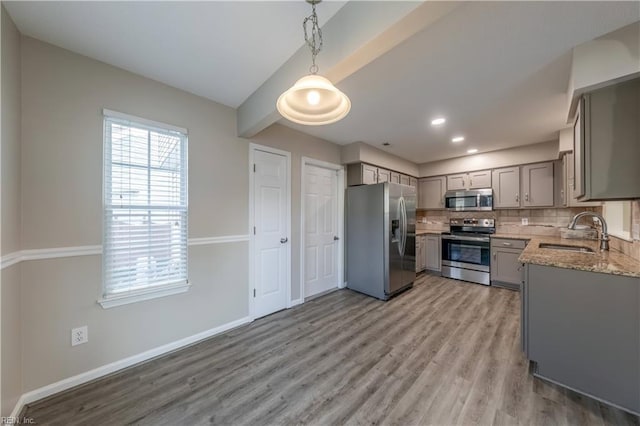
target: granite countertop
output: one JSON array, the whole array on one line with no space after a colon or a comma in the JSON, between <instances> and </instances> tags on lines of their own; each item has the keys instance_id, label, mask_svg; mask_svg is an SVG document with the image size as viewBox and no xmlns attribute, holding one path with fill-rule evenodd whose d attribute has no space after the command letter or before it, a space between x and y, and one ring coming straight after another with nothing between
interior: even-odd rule
<instances>
[{"instance_id":1,"label":"granite countertop","mask_svg":"<svg viewBox=\"0 0 640 426\"><path fill-rule=\"evenodd\" d=\"M504 233L494 233L496 234L491 234L491 238L513 239L520 240L531 240L532 238L536 238L536 236L532 234L524 234Z\"/></svg>"},{"instance_id":2,"label":"granite countertop","mask_svg":"<svg viewBox=\"0 0 640 426\"><path fill-rule=\"evenodd\" d=\"M599 251L599 241L591 240L563 239L558 237L532 236L529 243L520 256L518 262L546 266L551 266L569 269L634 277L640 278L640 261L636 260L617 251ZM539 243L545 243L578 246L585 246L593 249L595 253L585 253L543 248L539 248Z\"/></svg>"},{"instance_id":3,"label":"granite countertop","mask_svg":"<svg viewBox=\"0 0 640 426\"><path fill-rule=\"evenodd\" d=\"M440 235L445 232L447 232L448 231L438 230L416 230L415 233L417 235L424 235L429 234Z\"/></svg>"}]
</instances>

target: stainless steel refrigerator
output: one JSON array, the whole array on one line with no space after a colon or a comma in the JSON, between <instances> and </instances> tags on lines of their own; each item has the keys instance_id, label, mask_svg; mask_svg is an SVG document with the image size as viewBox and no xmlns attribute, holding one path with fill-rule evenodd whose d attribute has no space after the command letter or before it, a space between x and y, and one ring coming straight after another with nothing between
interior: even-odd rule
<instances>
[{"instance_id":1,"label":"stainless steel refrigerator","mask_svg":"<svg viewBox=\"0 0 640 426\"><path fill-rule=\"evenodd\" d=\"M346 202L347 288L384 300L411 286L416 278L415 265L415 228L416 188L409 186L387 182L378 184L347 187Z\"/></svg>"}]
</instances>

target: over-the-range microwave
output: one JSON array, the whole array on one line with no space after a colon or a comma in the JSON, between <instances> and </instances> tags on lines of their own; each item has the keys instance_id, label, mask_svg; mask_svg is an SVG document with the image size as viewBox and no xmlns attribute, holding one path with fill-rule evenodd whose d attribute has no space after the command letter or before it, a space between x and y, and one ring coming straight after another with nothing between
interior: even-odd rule
<instances>
[{"instance_id":1,"label":"over-the-range microwave","mask_svg":"<svg viewBox=\"0 0 640 426\"><path fill-rule=\"evenodd\" d=\"M445 206L448 210L457 211L489 211L493 210L493 190L489 188L487 189L448 191L445 194Z\"/></svg>"}]
</instances>

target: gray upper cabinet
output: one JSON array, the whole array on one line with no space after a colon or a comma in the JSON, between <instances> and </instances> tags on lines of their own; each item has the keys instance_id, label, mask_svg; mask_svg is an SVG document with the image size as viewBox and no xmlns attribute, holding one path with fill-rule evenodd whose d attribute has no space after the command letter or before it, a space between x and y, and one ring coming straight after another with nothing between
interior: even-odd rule
<instances>
[{"instance_id":1,"label":"gray upper cabinet","mask_svg":"<svg viewBox=\"0 0 640 426\"><path fill-rule=\"evenodd\" d=\"M521 194L522 198L521 207L552 207L554 204L554 167L553 162L547 162L522 166L522 187Z\"/></svg>"},{"instance_id":2,"label":"gray upper cabinet","mask_svg":"<svg viewBox=\"0 0 640 426\"><path fill-rule=\"evenodd\" d=\"M513 208L550 207L554 206L554 187L556 183L554 180L554 162L546 162L519 166L502 168L493 170L492 179L492 186L494 194L494 208L498 209L503 208Z\"/></svg>"},{"instance_id":3,"label":"gray upper cabinet","mask_svg":"<svg viewBox=\"0 0 640 426\"><path fill-rule=\"evenodd\" d=\"M579 114L574 129L575 180L576 195L581 201L596 200L608 200L640 198L640 168L637 163L640 156L640 78L596 90L583 96L580 102Z\"/></svg>"},{"instance_id":4,"label":"gray upper cabinet","mask_svg":"<svg viewBox=\"0 0 640 426\"><path fill-rule=\"evenodd\" d=\"M362 174L362 178L361 183L364 184L373 184L378 182L378 171L377 167L372 166L365 164L361 165Z\"/></svg>"},{"instance_id":5,"label":"gray upper cabinet","mask_svg":"<svg viewBox=\"0 0 640 426\"><path fill-rule=\"evenodd\" d=\"M466 189L466 184L468 180L466 172L465 174L461 174L449 175L446 177L447 183L447 190L449 191L458 190L462 190Z\"/></svg>"},{"instance_id":6,"label":"gray upper cabinet","mask_svg":"<svg viewBox=\"0 0 640 426\"><path fill-rule=\"evenodd\" d=\"M447 191L455 190L476 189L491 188L492 174L491 170L484 170L482 171L478 171L467 173L449 175L446 177L447 181Z\"/></svg>"},{"instance_id":7,"label":"gray upper cabinet","mask_svg":"<svg viewBox=\"0 0 640 426\"><path fill-rule=\"evenodd\" d=\"M575 181L574 168L574 153L566 153L562 159L562 181L561 198L562 202L561 205L565 207L578 207L601 206L602 202L581 202L576 198L574 185Z\"/></svg>"},{"instance_id":8,"label":"gray upper cabinet","mask_svg":"<svg viewBox=\"0 0 640 426\"><path fill-rule=\"evenodd\" d=\"M347 165L347 185L349 186L367 184L373 184L383 182L390 182L417 187L417 179L410 176L364 163L355 163Z\"/></svg>"},{"instance_id":9,"label":"gray upper cabinet","mask_svg":"<svg viewBox=\"0 0 640 426\"><path fill-rule=\"evenodd\" d=\"M494 198L494 208L520 208L520 168L516 166L493 170L492 183Z\"/></svg>"},{"instance_id":10,"label":"gray upper cabinet","mask_svg":"<svg viewBox=\"0 0 640 426\"><path fill-rule=\"evenodd\" d=\"M378 168L378 183L383 182L391 182L391 178L392 172L389 171L384 169Z\"/></svg>"},{"instance_id":11,"label":"gray upper cabinet","mask_svg":"<svg viewBox=\"0 0 640 426\"><path fill-rule=\"evenodd\" d=\"M468 173L469 178L468 183L468 189L476 189L491 188L492 184L492 170L484 170L482 171L477 171Z\"/></svg>"},{"instance_id":12,"label":"gray upper cabinet","mask_svg":"<svg viewBox=\"0 0 640 426\"><path fill-rule=\"evenodd\" d=\"M444 209L444 195L446 187L446 176L441 176L437 177L418 179L418 209Z\"/></svg>"}]
</instances>

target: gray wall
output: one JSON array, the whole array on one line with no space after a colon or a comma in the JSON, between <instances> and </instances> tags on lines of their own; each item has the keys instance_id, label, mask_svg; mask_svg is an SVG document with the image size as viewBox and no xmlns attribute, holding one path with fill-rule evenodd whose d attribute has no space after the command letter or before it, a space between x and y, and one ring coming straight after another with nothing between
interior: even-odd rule
<instances>
[{"instance_id":1,"label":"gray wall","mask_svg":"<svg viewBox=\"0 0 640 426\"><path fill-rule=\"evenodd\" d=\"M101 245L102 213L102 107L187 128L189 132L189 238L248 234L248 141L236 137L235 111L227 107L30 38L22 37L22 167L23 249ZM23 393L103 365L244 317L248 314L247 242L189 247L189 272L192 289L186 293L105 310L97 304L101 283L101 256L87 256L22 262L21 304L23 375ZM71 348L70 328L89 325L89 344Z\"/></svg>"},{"instance_id":2,"label":"gray wall","mask_svg":"<svg viewBox=\"0 0 640 426\"><path fill-rule=\"evenodd\" d=\"M420 177L425 177L466 172L510 166L545 161L554 160L559 158L559 144L558 140L522 146L443 160L421 164L419 167Z\"/></svg>"},{"instance_id":3,"label":"gray wall","mask_svg":"<svg viewBox=\"0 0 640 426\"><path fill-rule=\"evenodd\" d=\"M2 114L1 147L1 212L1 235L0 254L3 256L20 250L20 91L20 36L13 22L2 5L1 10L1 67ZM8 415L11 411L22 391L20 344L20 319L19 315L20 293L20 273L21 265L18 264L1 270L0 309L0 320L1 326L0 345L0 412L2 416Z\"/></svg>"},{"instance_id":4,"label":"gray wall","mask_svg":"<svg viewBox=\"0 0 640 426\"><path fill-rule=\"evenodd\" d=\"M355 142L341 147L341 158L343 164L347 164L361 162L367 163L412 176L419 177L419 168L417 164L362 142Z\"/></svg>"},{"instance_id":5,"label":"gray wall","mask_svg":"<svg viewBox=\"0 0 640 426\"><path fill-rule=\"evenodd\" d=\"M291 186L292 194L292 224L291 246L292 254L291 263L292 267L291 274L291 282L292 286L291 293L292 300L300 299L300 275L301 213L301 167L302 157L307 157L340 165L340 146L296 131L275 123L252 138L252 142L262 145L269 146L282 150L291 152L292 170L292 182Z\"/></svg>"},{"instance_id":6,"label":"gray wall","mask_svg":"<svg viewBox=\"0 0 640 426\"><path fill-rule=\"evenodd\" d=\"M189 132L189 238L248 234L249 141L292 152L292 300L300 297L300 184L301 156L340 164L340 150L338 146L276 124L249 140L236 137L236 110L28 37L22 37L22 159L21 163L22 249L31 249L94 245L101 245L102 211L102 107L187 128ZM193 287L186 293L105 310L97 304L101 286L101 259L99 255L22 262L19 310L22 365L22 392L26 392L89 370L248 316L248 241L189 247L189 277ZM89 344L70 347L70 329L82 325L89 326Z\"/></svg>"}]
</instances>

